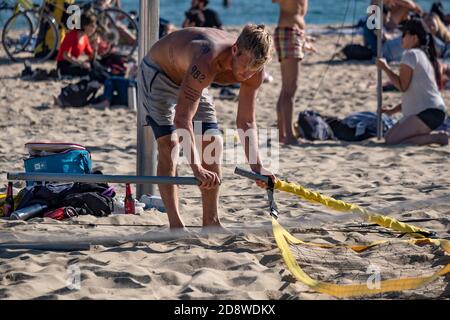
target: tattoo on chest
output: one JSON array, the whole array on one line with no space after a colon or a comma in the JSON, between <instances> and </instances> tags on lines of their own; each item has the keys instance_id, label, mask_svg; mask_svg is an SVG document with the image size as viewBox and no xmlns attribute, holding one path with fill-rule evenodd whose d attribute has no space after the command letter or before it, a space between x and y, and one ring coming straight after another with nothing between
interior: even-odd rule
<instances>
[{"instance_id":1,"label":"tattoo on chest","mask_svg":"<svg viewBox=\"0 0 450 320\"><path fill-rule=\"evenodd\" d=\"M205 79L206 78L205 74L202 73L196 65L194 65L191 70L191 76L200 83L202 83Z\"/></svg>"},{"instance_id":2,"label":"tattoo on chest","mask_svg":"<svg viewBox=\"0 0 450 320\"><path fill-rule=\"evenodd\" d=\"M199 99L201 95L201 91L199 91L193 88L188 85L186 85L184 90L183 93L185 98L190 101L195 102Z\"/></svg>"}]
</instances>

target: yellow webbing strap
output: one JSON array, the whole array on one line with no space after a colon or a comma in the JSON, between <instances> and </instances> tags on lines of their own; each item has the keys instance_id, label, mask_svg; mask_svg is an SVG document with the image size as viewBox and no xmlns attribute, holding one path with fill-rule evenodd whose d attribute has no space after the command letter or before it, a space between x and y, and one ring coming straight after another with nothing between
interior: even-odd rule
<instances>
[{"instance_id":1,"label":"yellow webbing strap","mask_svg":"<svg viewBox=\"0 0 450 320\"><path fill-rule=\"evenodd\" d=\"M294 237L279 224L276 219L272 219L272 223L274 236L283 258L288 268L295 278L314 290L318 292L340 298L370 295L388 292L409 290L418 288L431 282L437 278L450 272L450 263L437 272L430 276L413 278L393 279L381 281L375 288L371 288L366 284L360 284L342 285L327 283L315 280L308 276L299 266L295 258L290 251L289 244L306 245L318 246L324 248L331 248L339 246L308 243L304 242ZM412 244L432 244L441 247L446 253L450 254L450 242L446 240L426 239L405 240L405 242ZM342 245L359 252L369 249L375 246L389 241L380 241L365 245L352 246L348 245Z\"/></svg>"},{"instance_id":2,"label":"yellow webbing strap","mask_svg":"<svg viewBox=\"0 0 450 320\"><path fill-rule=\"evenodd\" d=\"M430 234L430 232L424 229L401 222L393 218L371 213L357 205L348 203L309 190L300 185L279 180L278 179L275 185L275 189L285 192L297 195L299 197L308 201L321 204L338 211L349 212L353 212L361 214L368 222L375 223L383 227L410 234L415 237L424 237L424 234Z\"/></svg>"}]
</instances>

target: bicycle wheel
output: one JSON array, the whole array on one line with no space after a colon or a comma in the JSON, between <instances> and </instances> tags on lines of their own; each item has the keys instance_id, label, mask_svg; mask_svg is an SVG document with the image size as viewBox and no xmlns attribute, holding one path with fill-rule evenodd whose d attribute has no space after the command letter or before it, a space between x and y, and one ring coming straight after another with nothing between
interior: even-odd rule
<instances>
[{"instance_id":1,"label":"bicycle wheel","mask_svg":"<svg viewBox=\"0 0 450 320\"><path fill-rule=\"evenodd\" d=\"M110 8L102 10L98 13L98 24L106 30L111 31L115 34L115 51L120 54L128 58L131 58L135 52L138 45L138 27L136 21L127 13L117 8Z\"/></svg>"},{"instance_id":2,"label":"bicycle wheel","mask_svg":"<svg viewBox=\"0 0 450 320\"><path fill-rule=\"evenodd\" d=\"M2 33L2 43L6 53L13 61L22 62L26 60L36 61L44 61L50 59L54 54L57 48L59 33L54 21L50 16L44 15L38 16L39 13L32 10L27 10L13 15L6 23ZM38 17L39 24L39 28L34 29L32 20L29 16Z\"/></svg>"}]
</instances>

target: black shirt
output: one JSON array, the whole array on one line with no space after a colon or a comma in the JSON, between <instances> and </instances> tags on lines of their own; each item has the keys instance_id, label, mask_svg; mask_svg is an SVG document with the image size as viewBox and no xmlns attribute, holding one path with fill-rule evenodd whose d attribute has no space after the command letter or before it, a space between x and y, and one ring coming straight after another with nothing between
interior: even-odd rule
<instances>
[{"instance_id":1,"label":"black shirt","mask_svg":"<svg viewBox=\"0 0 450 320\"><path fill-rule=\"evenodd\" d=\"M217 13L213 10L209 9L205 9L203 12L203 13L205 17L205 21L203 25L202 24L203 27L220 28L222 27L222 23Z\"/></svg>"}]
</instances>

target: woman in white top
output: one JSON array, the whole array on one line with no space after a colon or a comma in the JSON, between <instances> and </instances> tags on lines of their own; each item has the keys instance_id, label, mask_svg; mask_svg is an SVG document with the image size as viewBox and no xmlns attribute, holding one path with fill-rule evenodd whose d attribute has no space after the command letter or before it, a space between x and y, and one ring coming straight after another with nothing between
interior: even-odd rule
<instances>
[{"instance_id":1,"label":"woman in white top","mask_svg":"<svg viewBox=\"0 0 450 320\"><path fill-rule=\"evenodd\" d=\"M402 103L391 109L383 108L384 113L391 115L401 111L404 116L398 123L387 132L385 138L386 144L410 143L420 145L433 144L448 145L450 136L445 132L431 132L441 126L445 120L446 110L444 101L439 91L442 86L442 77L438 61L433 36L427 31L422 19L414 18L404 23L402 44L405 49L400 66L400 75L395 74L384 58L377 60L377 65L384 70L397 89L402 92Z\"/></svg>"}]
</instances>

